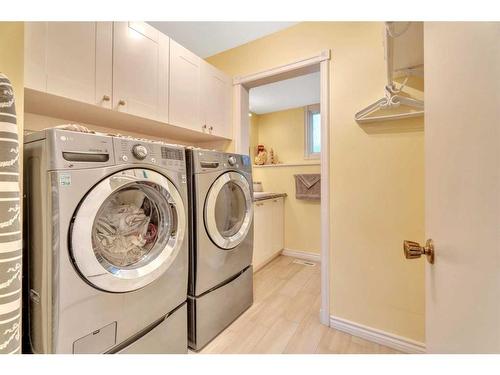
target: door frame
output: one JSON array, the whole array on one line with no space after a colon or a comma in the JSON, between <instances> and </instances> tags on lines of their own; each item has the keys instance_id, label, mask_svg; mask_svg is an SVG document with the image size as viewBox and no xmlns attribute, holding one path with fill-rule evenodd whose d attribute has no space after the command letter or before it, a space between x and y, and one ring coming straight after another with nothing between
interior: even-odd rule
<instances>
[{"instance_id":1,"label":"door frame","mask_svg":"<svg viewBox=\"0 0 500 375\"><path fill-rule=\"evenodd\" d=\"M235 77L233 81L234 104L233 119L234 126L233 138L235 145L235 152L248 155L249 147L248 89L315 72L320 72L320 103L321 125L321 219L321 299L320 322L325 325L330 326L330 242L331 207L330 202L330 162L331 158L329 114L330 96L329 65L331 57L330 49L322 51L318 54L283 65L248 75Z\"/></svg>"}]
</instances>

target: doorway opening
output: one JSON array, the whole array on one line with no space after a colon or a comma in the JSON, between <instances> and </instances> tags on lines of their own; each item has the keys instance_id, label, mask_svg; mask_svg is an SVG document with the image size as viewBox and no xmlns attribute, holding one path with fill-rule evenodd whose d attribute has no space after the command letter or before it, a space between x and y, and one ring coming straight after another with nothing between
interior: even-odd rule
<instances>
[{"instance_id":1,"label":"doorway opening","mask_svg":"<svg viewBox=\"0 0 500 375\"><path fill-rule=\"evenodd\" d=\"M321 286L320 323L329 326L330 314L330 299L329 280L330 258L330 158L329 103L329 69L330 51L326 50L317 55L257 73L241 77L236 77L234 81L234 104L235 108L234 131L235 152L251 155L253 159L259 158L259 150L266 153L263 158L269 159L271 149L267 150L260 138L255 145L255 135L252 136L251 120L255 113L251 112L250 104L251 100L251 90L265 90L264 86L279 85L288 80L310 80L316 78L319 82L319 100L301 108L304 121L303 162L288 163L289 165L298 164L315 164L319 167L321 204L319 208L320 214L320 228L319 253ZM269 168L279 168L280 152L273 149L271 160L278 164ZM293 249L284 248L284 255L296 256ZM266 165L257 168L267 168Z\"/></svg>"}]
</instances>

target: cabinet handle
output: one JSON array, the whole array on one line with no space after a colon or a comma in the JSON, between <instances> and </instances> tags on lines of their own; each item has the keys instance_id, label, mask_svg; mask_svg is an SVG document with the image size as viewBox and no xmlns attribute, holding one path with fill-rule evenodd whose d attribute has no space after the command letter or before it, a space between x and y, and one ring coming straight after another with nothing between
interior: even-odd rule
<instances>
[{"instance_id":1,"label":"cabinet handle","mask_svg":"<svg viewBox=\"0 0 500 375\"><path fill-rule=\"evenodd\" d=\"M126 101L122 99L121 98L118 102L118 105L122 106L126 105Z\"/></svg>"},{"instance_id":2,"label":"cabinet handle","mask_svg":"<svg viewBox=\"0 0 500 375\"><path fill-rule=\"evenodd\" d=\"M205 131L207 130L207 126L205 123L202 127L202 130Z\"/></svg>"},{"instance_id":3,"label":"cabinet handle","mask_svg":"<svg viewBox=\"0 0 500 375\"><path fill-rule=\"evenodd\" d=\"M213 129L213 126L210 126L209 128L209 132L212 133Z\"/></svg>"},{"instance_id":4,"label":"cabinet handle","mask_svg":"<svg viewBox=\"0 0 500 375\"><path fill-rule=\"evenodd\" d=\"M103 101L110 101L110 96L108 95L103 95L102 100Z\"/></svg>"}]
</instances>

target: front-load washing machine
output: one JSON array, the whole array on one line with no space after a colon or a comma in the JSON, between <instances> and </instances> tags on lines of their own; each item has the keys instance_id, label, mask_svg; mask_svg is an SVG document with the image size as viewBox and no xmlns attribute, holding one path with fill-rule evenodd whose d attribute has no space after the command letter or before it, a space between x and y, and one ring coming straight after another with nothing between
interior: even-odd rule
<instances>
[{"instance_id":1,"label":"front-load washing machine","mask_svg":"<svg viewBox=\"0 0 500 375\"><path fill-rule=\"evenodd\" d=\"M143 140L50 129L26 136L24 154L26 271L24 279L25 309L24 350L36 353L187 353L187 308L186 304L188 272L187 195L185 152L183 147Z\"/></svg>"},{"instance_id":2,"label":"front-load washing machine","mask_svg":"<svg viewBox=\"0 0 500 375\"><path fill-rule=\"evenodd\" d=\"M187 149L190 207L190 276L188 296L189 332L189 346L195 350L199 350L215 337L253 303L253 273L252 269L253 237L253 196L250 158L245 155L232 154L198 149Z\"/></svg>"}]
</instances>

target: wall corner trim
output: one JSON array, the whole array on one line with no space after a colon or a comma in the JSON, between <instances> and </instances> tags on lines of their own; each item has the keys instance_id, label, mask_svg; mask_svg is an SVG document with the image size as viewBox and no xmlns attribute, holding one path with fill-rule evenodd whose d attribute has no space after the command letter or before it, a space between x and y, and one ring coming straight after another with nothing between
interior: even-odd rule
<instances>
[{"instance_id":1,"label":"wall corner trim","mask_svg":"<svg viewBox=\"0 0 500 375\"><path fill-rule=\"evenodd\" d=\"M285 256L288 256L300 259L312 261L319 263L321 263L321 258L320 254L308 252L306 251L295 250L284 248L281 253Z\"/></svg>"},{"instance_id":2,"label":"wall corner trim","mask_svg":"<svg viewBox=\"0 0 500 375\"><path fill-rule=\"evenodd\" d=\"M330 327L338 330L364 339L370 341L407 353L416 354L422 354L426 353L426 348L424 343L374 328L366 326L341 318L330 315Z\"/></svg>"}]
</instances>

